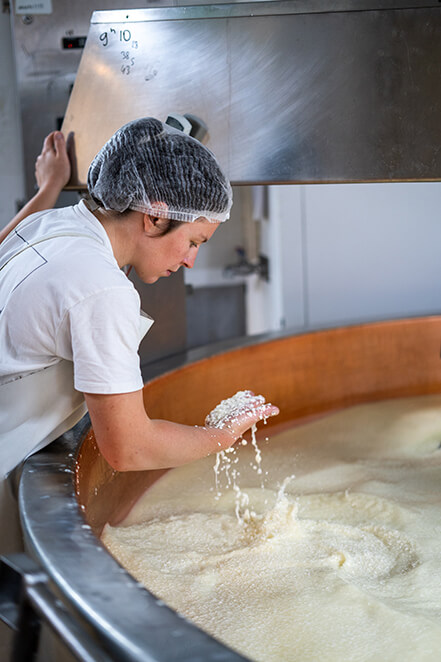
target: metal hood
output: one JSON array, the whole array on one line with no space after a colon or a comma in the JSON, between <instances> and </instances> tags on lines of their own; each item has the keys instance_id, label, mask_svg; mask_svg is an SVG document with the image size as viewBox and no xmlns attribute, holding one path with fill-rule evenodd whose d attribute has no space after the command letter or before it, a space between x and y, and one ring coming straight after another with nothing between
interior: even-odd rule
<instances>
[{"instance_id":1,"label":"metal hood","mask_svg":"<svg viewBox=\"0 0 441 662\"><path fill-rule=\"evenodd\" d=\"M88 37L62 130L75 133L77 168L70 187L84 188L89 163L102 145L118 127L136 117L151 115L164 120L170 112L195 114L209 126L207 145L214 151L233 183L282 183L437 180L441 178L441 9L439 2L376 0L278 0L261 2L94 12Z\"/></svg>"}]
</instances>

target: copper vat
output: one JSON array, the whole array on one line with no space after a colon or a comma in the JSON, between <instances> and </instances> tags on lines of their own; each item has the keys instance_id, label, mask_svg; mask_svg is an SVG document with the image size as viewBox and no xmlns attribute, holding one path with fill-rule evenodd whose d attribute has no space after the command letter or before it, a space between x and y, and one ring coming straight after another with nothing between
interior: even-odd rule
<instances>
[{"instance_id":1,"label":"copper vat","mask_svg":"<svg viewBox=\"0 0 441 662\"><path fill-rule=\"evenodd\" d=\"M136 500L163 472L156 471L121 473L114 472L100 454L91 429L83 426L77 433L60 439L57 447L37 454L26 463L21 480L20 507L29 549L46 568L72 609L77 611L116 659L137 660L238 660L242 658L203 633L166 607L132 579L100 544L99 536L106 521L115 524L124 516ZM165 418L187 424L203 424L205 415L222 399L248 387L280 407L281 414L268 422L268 427L275 429L354 404L399 397L441 393L441 365L440 361L441 315L321 330L298 335L264 337L257 341L250 339L226 351L202 350L196 361L189 361L156 377L144 385L144 400L150 418Z\"/></svg>"}]
</instances>

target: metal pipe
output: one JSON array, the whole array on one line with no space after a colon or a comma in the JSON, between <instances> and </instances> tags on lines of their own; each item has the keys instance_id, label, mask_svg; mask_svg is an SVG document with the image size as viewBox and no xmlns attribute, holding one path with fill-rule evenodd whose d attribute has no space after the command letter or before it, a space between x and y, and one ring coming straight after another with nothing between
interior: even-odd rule
<instances>
[{"instance_id":1,"label":"metal pipe","mask_svg":"<svg viewBox=\"0 0 441 662\"><path fill-rule=\"evenodd\" d=\"M47 623L74 656L83 662L110 662L112 658L104 652L101 644L90 636L85 628L81 626L49 586L49 577L38 565L25 554L13 554L1 557L0 570L0 618L15 631L11 657L11 662L33 662L37 658L42 622Z\"/></svg>"}]
</instances>

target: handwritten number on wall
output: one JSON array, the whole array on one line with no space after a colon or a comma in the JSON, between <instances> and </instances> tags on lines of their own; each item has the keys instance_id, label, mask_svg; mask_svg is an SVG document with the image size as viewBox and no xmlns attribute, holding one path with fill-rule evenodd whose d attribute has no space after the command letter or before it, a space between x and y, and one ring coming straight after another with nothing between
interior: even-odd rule
<instances>
[{"instance_id":1,"label":"handwritten number on wall","mask_svg":"<svg viewBox=\"0 0 441 662\"><path fill-rule=\"evenodd\" d=\"M129 75L135 63L135 58L131 55L131 50L137 50L139 46L139 42L136 40L132 40L132 32L128 29L118 30L111 28L107 31L100 34L99 39L102 46L106 47L112 43L116 38L117 42L124 43L130 50L125 50L121 51L121 55L123 62L120 68L121 75Z\"/></svg>"}]
</instances>

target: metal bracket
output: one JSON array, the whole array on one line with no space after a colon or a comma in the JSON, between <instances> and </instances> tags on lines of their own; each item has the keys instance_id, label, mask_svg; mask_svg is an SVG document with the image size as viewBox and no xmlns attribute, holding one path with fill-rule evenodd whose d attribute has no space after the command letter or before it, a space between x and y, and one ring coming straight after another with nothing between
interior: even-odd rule
<instances>
[{"instance_id":1,"label":"metal bracket","mask_svg":"<svg viewBox=\"0 0 441 662\"><path fill-rule=\"evenodd\" d=\"M269 272L269 260L267 256L260 254L258 257L258 261L254 262L250 262L247 258L243 247L237 247L236 252L238 256L238 263L227 265L224 269L224 273L226 277L239 276L246 276L252 274L258 274L259 277L268 282L270 277Z\"/></svg>"},{"instance_id":2,"label":"metal bracket","mask_svg":"<svg viewBox=\"0 0 441 662\"><path fill-rule=\"evenodd\" d=\"M99 643L92 638L80 625L53 592L49 585L49 577L34 561L25 554L13 554L0 557L0 619L15 631L10 660L14 662L33 662L37 657L42 620L48 623L76 658L85 662L110 662L112 658L105 653Z\"/></svg>"}]
</instances>

